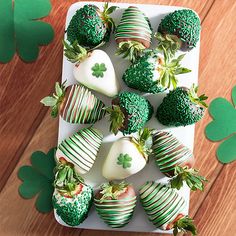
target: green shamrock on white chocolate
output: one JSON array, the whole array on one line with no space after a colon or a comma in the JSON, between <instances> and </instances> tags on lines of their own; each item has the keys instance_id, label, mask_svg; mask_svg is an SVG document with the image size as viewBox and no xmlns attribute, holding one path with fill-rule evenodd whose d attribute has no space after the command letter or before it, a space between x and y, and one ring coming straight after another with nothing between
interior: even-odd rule
<instances>
[{"instance_id":1,"label":"green shamrock on white chocolate","mask_svg":"<svg viewBox=\"0 0 236 236\"><path fill-rule=\"evenodd\" d=\"M219 146L217 150L217 156L220 162L224 163L228 163L236 160L236 85L232 90L232 100L233 104L227 100L221 97L214 99L211 103L209 107L209 112L213 119L206 127L205 131L207 138L213 141L222 141Z\"/></svg>"},{"instance_id":2,"label":"green shamrock on white chocolate","mask_svg":"<svg viewBox=\"0 0 236 236\"><path fill-rule=\"evenodd\" d=\"M98 64L100 63L97 63L91 68L93 72L92 75L98 78L101 77L105 76L104 75L104 72L107 70L105 65L104 63Z\"/></svg>"},{"instance_id":3,"label":"green shamrock on white chocolate","mask_svg":"<svg viewBox=\"0 0 236 236\"><path fill-rule=\"evenodd\" d=\"M131 167L131 163L132 159L128 154L120 154L117 159L117 164L120 165L125 169Z\"/></svg>"}]
</instances>

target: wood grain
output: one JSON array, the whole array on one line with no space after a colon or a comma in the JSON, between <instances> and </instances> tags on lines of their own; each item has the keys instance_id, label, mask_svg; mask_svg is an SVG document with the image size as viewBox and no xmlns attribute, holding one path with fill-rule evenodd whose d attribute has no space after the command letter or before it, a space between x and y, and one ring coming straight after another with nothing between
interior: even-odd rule
<instances>
[{"instance_id":1,"label":"wood grain","mask_svg":"<svg viewBox=\"0 0 236 236\"><path fill-rule=\"evenodd\" d=\"M224 166L218 177L202 205L197 212L195 218L195 222L198 227L198 231L200 236L221 236L223 235L228 236L235 235L236 230L236 226L235 222L236 218L236 180L236 162L229 164Z\"/></svg>"},{"instance_id":2,"label":"wood grain","mask_svg":"<svg viewBox=\"0 0 236 236\"><path fill-rule=\"evenodd\" d=\"M231 100L231 90L236 83L236 68L235 64L236 58L236 46L233 42L236 38L236 26L235 28L236 17L235 13L236 9L236 1L221 1L217 0L203 23L203 28L201 41L200 74L199 78L200 92L206 93L209 97L209 102L216 97L221 96ZM194 215L216 179L223 166L223 165L219 163L215 157L216 148L218 147L219 143L215 143L208 141L204 135L203 136L205 126L211 119L208 113L207 113L203 120L197 124L196 129L194 152L197 159L196 168L200 169L201 173L209 179L209 182L204 193L198 192L191 194L191 215L194 216ZM224 17L222 17L222 13L224 13ZM234 35L231 37L228 35Z\"/></svg>"},{"instance_id":3,"label":"wood grain","mask_svg":"<svg viewBox=\"0 0 236 236\"><path fill-rule=\"evenodd\" d=\"M56 80L60 80L61 72L62 50L60 42L63 34L65 17L68 8L75 0L60 1L52 0L53 10L50 16L45 20L51 22L56 32L55 41L49 46L42 48L40 58L37 62L29 64L22 63L16 56L10 64L0 65L0 135L1 139L0 146L0 157L2 161L0 165L0 187L6 184L0 195L0 229L1 235L68 235L97 236L102 234L106 236L139 236L144 235L151 236L158 235L151 233L135 233L104 231L80 230L63 227L57 224L52 214L43 215L37 212L34 207L34 200L24 200L16 193L20 182L16 175L20 166L28 164L31 153L36 150L48 151L52 146L56 145L58 125L58 121L50 118L49 112L38 103L41 98L52 91ZM151 3L189 7L198 12L203 22L203 27L201 43L200 72L199 76L200 90L205 92L209 97L209 101L218 96L230 98L231 89L236 82L235 54L236 50L234 41L236 33L234 24L236 20L234 12L236 4L234 0L201 0L197 1L185 0L163 0L155 1L149 0L144 3ZM203 135L205 125L211 120L207 113L205 118L197 124L196 131L194 152L197 159L196 168L201 169L201 174L206 176L210 180L204 193L196 192L191 195L190 215L194 216L199 230L199 236L233 236L231 232L236 232L235 226L232 226L235 221L235 187L235 163L224 167L215 159L215 151L218 144L209 142ZM142 3L138 1L129 1L135 3Z\"/></svg>"}]
</instances>

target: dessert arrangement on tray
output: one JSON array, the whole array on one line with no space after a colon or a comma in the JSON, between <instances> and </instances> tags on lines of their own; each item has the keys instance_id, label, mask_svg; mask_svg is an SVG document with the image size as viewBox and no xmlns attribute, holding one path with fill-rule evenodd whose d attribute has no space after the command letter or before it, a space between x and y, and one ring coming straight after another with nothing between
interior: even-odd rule
<instances>
[{"instance_id":1,"label":"dessert arrangement on tray","mask_svg":"<svg viewBox=\"0 0 236 236\"><path fill-rule=\"evenodd\" d=\"M69 20L66 30L65 40L63 40L64 54L68 61L63 70L70 70L74 83L68 83L69 78L64 78L62 84L56 83L55 88L55 93L40 100L46 106L50 106L52 118L59 115L65 131L64 137L60 139L55 155L57 165L54 171L55 176L53 196L52 200L57 220L66 225L76 227L89 220L90 208L95 208L97 214L108 227L121 229L131 223L138 204L144 209L138 214L145 214L150 223L146 221L140 224L153 224L153 229L172 230L175 236L182 231L188 231L196 236L196 229L192 219L186 214L187 201L179 192L182 188L193 190L203 190L206 179L200 175L194 167L194 157L191 149L182 143L170 129L174 127L186 127L195 123L202 119L206 106L206 96L197 94L198 88L195 84L185 87L179 85L179 80L183 79L182 74L186 74L186 78L191 77L193 68L186 68L183 63L185 55L195 48L199 40L201 27L199 18L195 12L189 9L178 9L163 15L157 28L153 27L149 18L140 8L132 5L123 9L119 9L115 6L109 6L106 2L103 9L93 4L83 3ZM125 63L126 69L118 72L119 63L112 63L110 55L103 50L104 46L108 48L113 37L117 45L115 55L121 63ZM147 173L138 175L150 165L155 165L156 173L160 172L167 176L165 184ZM90 184L88 175L95 171L104 177L104 181L100 182L99 178L94 180L95 184ZM130 176L136 176L142 184L135 187L130 180ZM117 11L121 11L121 19L113 19L112 15ZM106 156L100 156L101 149L106 149ZM151 118L156 121L155 125L148 125ZM161 101L157 102L156 96L163 95ZM149 100L148 94L154 95L154 99ZM72 129L77 131L72 133L67 131ZM99 158L100 165L96 166Z\"/></svg>"}]
</instances>

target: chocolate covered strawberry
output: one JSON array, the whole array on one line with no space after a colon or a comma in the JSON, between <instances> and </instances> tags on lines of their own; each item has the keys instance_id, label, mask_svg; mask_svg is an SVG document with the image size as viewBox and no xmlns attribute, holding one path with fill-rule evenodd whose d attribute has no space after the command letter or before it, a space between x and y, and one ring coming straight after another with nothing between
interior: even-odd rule
<instances>
[{"instance_id":1,"label":"chocolate covered strawberry","mask_svg":"<svg viewBox=\"0 0 236 236\"><path fill-rule=\"evenodd\" d=\"M68 162L73 163L75 169L78 173L83 174L87 173L92 167L97 157L103 138L103 134L98 130L92 127L88 127L90 128L84 128L80 130L71 136L62 141L58 146L56 153L56 157L59 161L62 158L66 160Z\"/></svg>"},{"instance_id":2,"label":"chocolate covered strawberry","mask_svg":"<svg viewBox=\"0 0 236 236\"><path fill-rule=\"evenodd\" d=\"M152 31L149 19L135 6L130 6L125 10L123 14L120 22L116 29L115 39L118 45L117 55L121 55L125 58L128 58L130 61L134 62L137 57L138 57L143 50L150 47L151 39L152 35Z\"/></svg>"},{"instance_id":3,"label":"chocolate covered strawberry","mask_svg":"<svg viewBox=\"0 0 236 236\"><path fill-rule=\"evenodd\" d=\"M204 190L204 184L207 180L203 177L198 174L198 170L193 168L194 162L194 158L193 154L189 148L185 146L175 137L170 133L166 131L153 131L153 144L152 149L154 158L157 165L162 173L171 178L170 182L172 188L180 189L183 185L184 181L192 191L199 189L202 191Z\"/></svg>"},{"instance_id":4,"label":"chocolate covered strawberry","mask_svg":"<svg viewBox=\"0 0 236 236\"><path fill-rule=\"evenodd\" d=\"M75 15L74 15L69 23L67 30L67 39L72 45L76 40L81 45L90 48L100 45L109 40L110 32L114 31L115 25L113 20L110 16L111 13L115 11L117 7L114 6L108 7L108 3L105 3L103 11L100 10L97 6L93 5L86 5L76 11Z\"/></svg>"},{"instance_id":5,"label":"chocolate covered strawberry","mask_svg":"<svg viewBox=\"0 0 236 236\"><path fill-rule=\"evenodd\" d=\"M136 89L142 92L153 93L157 93L162 92L168 88L176 88L178 81L176 75L190 72L192 70L182 67L180 63L184 56L184 54L179 56L178 58L171 58L168 52L164 48L164 55L156 50L146 50L143 55L139 58L132 64L130 66L125 72L123 76L123 79L127 86L131 88Z\"/></svg>"},{"instance_id":6,"label":"chocolate covered strawberry","mask_svg":"<svg viewBox=\"0 0 236 236\"><path fill-rule=\"evenodd\" d=\"M133 187L129 184L124 182L116 183L110 182L101 185L100 190L96 194L94 198L94 202L96 210L99 215L104 222L109 226L113 228L119 228L123 227L128 224L131 219L133 215L134 209L136 205L136 195Z\"/></svg>"},{"instance_id":7,"label":"chocolate covered strawberry","mask_svg":"<svg viewBox=\"0 0 236 236\"><path fill-rule=\"evenodd\" d=\"M57 214L61 219L63 221L68 225L73 226L77 226L85 220L87 216L93 200L93 191L91 187L85 184L83 180L77 173L74 168L73 164L69 163L63 159L60 159L55 169L55 179L54 186L55 188L52 199L53 206Z\"/></svg>"},{"instance_id":8,"label":"chocolate covered strawberry","mask_svg":"<svg viewBox=\"0 0 236 236\"><path fill-rule=\"evenodd\" d=\"M157 31L163 35L157 35L157 38L161 44L166 46L169 45L171 50L176 51L180 48L182 50L190 50L196 46L198 41L200 37L201 25L199 17L195 12L189 9L184 9L180 10L177 10L167 15L162 19Z\"/></svg>"},{"instance_id":9,"label":"chocolate covered strawberry","mask_svg":"<svg viewBox=\"0 0 236 236\"><path fill-rule=\"evenodd\" d=\"M120 131L124 134L130 134L136 132L140 129L143 128L147 121L149 121L152 116L153 112L153 108L149 101L145 98L135 93L131 92L123 92L119 93L112 101L112 106L105 110L110 114L110 122L111 120L110 131L116 134Z\"/></svg>"},{"instance_id":10,"label":"chocolate covered strawberry","mask_svg":"<svg viewBox=\"0 0 236 236\"><path fill-rule=\"evenodd\" d=\"M193 84L193 85L190 89L182 87L179 87L174 90L169 92L160 105L157 109L156 117L163 125L170 126L185 126L193 124L201 120L204 114L205 109L202 107L207 107L205 101L208 97L204 94L200 96L197 95L198 87Z\"/></svg>"},{"instance_id":11,"label":"chocolate covered strawberry","mask_svg":"<svg viewBox=\"0 0 236 236\"><path fill-rule=\"evenodd\" d=\"M180 232L185 232L183 233L189 232L193 235L196 235L196 228L194 224L192 219L185 215L184 212L186 207L186 203L184 199L173 189L167 186L152 181L148 181L141 187L139 191L140 195L140 201L144 209L147 214L150 221L158 228L164 230L169 230L173 229L174 236L176 236Z\"/></svg>"},{"instance_id":12,"label":"chocolate covered strawberry","mask_svg":"<svg viewBox=\"0 0 236 236\"><path fill-rule=\"evenodd\" d=\"M40 102L47 106L51 107L51 115L54 119L59 113L63 119L67 122L71 123L84 124L92 124L101 119L105 116L105 109L104 111L105 104L90 91L82 85L77 84L71 85L66 88L64 83L60 86L58 81L55 86L55 92L52 96L48 96L42 99Z\"/></svg>"},{"instance_id":13,"label":"chocolate covered strawberry","mask_svg":"<svg viewBox=\"0 0 236 236\"><path fill-rule=\"evenodd\" d=\"M110 58L107 53L103 51L98 49L92 50L87 50L79 45L78 45L76 40L71 46L64 41L64 52L66 56L70 62L74 63L73 68L73 74L75 79L81 84L91 89L110 97L113 97L117 95L120 89L120 85L119 85L113 65Z\"/></svg>"},{"instance_id":14,"label":"chocolate covered strawberry","mask_svg":"<svg viewBox=\"0 0 236 236\"><path fill-rule=\"evenodd\" d=\"M138 172L144 168L148 160L148 157L151 152L152 143L152 139L151 132L148 128L144 128L146 129L140 130L137 138L133 137L123 137L113 143L103 165L102 173L105 178L109 180L122 179L126 178Z\"/></svg>"}]
</instances>

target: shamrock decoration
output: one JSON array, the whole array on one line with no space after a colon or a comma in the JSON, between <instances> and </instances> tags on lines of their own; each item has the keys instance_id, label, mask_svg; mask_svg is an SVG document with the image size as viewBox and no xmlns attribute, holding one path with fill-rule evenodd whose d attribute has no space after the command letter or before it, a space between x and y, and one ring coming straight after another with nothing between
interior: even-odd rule
<instances>
[{"instance_id":1,"label":"shamrock decoration","mask_svg":"<svg viewBox=\"0 0 236 236\"><path fill-rule=\"evenodd\" d=\"M37 193L38 195L36 202L36 209L40 212L45 213L49 212L53 209L52 202L52 197L54 189L53 185L54 179L54 174L53 170L54 170L56 164L54 158L55 148L53 148L46 154L42 152L37 151L32 154L31 159L32 166L23 166L19 169L18 176L23 182L19 187L19 194L24 198L28 199L33 198Z\"/></svg>"},{"instance_id":2,"label":"shamrock decoration","mask_svg":"<svg viewBox=\"0 0 236 236\"><path fill-rule=\"evenodd\" d=\"M124 169L129 168L131 167L131 163L132 159L128 154L120 154L117 159L117 164L122 166Z\"/></svg>"},{"instance_id":3,"label":"shamrock decoration","mask_svg":"<svg viewBox=\"0 0 236 236\"><path fill-rule=\"evenodd\" d=\"M22 60L29 62L36 60L38 56L39 52L38 45L47 45L52 41L54 34L52 27L48 23L37 21L36 20L48 15L51 9L51 4L49 0L32 0L1 0L0 5L0 62L6 63L10 61L13 57L16 51L17 51Z\"/></svg>"},{"instance_id":4,"label":"shamrock decoration","mask_svg":"<svg viewBox=\"0 0 236 236\"><path fill-rule=\"evenodd\" d=\"M90 69L93 71L92 75L98 78L101 77L105 76L104 75L104 73L107 69L104 63L98 64L100 63L95 63L95 65Z\"/></svg>"},{"instance_id":5,"label":"shamrock decoration","mask_svg":"<svg viewBox=\"0 0 236 236\"><path fill-rule=\"evenodd\" d=\"M224 140L219 146L217 150L217 156L219 160L223 163L228 163L236 160L236 85L232 90L232 99L233 105L227 100L223 98L217 98L212 101L209 107L209 112L213 119L206 127L205 131L207 138L213 141L219 141Z\"/></svg>"}]
</instances>

